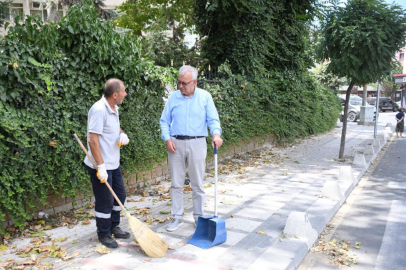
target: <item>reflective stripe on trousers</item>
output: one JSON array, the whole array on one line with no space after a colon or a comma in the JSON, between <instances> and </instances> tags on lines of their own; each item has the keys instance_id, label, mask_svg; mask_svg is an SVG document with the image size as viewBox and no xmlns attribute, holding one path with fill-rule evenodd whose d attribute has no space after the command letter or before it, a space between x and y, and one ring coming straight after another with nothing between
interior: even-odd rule
<instances>
[{"instance_id":1,"label":"reflective stripe on trousers","mask_svg":"<svg viewBox=\"0 0 406 270\"><path fill-rule=\"evenodd\" d=\"M95 197L95 211L97 231L98 237L103 237L111 235L111 229L119 225L120 221L120 216L121 208L114 198L110 191L105 184L100 182L96 175L96 170L86 166L91 179L92 185L93 193ZM119 199L124 205L126 198L126 193L121 171L120 167L114 170L107 170L108 176L108 182Z\"/></svg>"}]
</instances>

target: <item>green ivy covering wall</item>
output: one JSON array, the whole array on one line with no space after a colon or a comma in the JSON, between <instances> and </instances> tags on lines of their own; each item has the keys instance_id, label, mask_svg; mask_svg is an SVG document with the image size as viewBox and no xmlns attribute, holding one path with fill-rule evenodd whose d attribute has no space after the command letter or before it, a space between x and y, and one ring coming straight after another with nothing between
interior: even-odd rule
<instances>
[{"instance_id":1,"label":"green ivy covering wall","mask_svg":"<svg viewBox=\"0 0 406 270\"><path fill-rule=\"evenodd\" d=\"M4 221L7 212L18 226L29 218L39 204L44 204L48 194L52 192L60 193L65 197L72 197L88 192L89 179L83 165L84 154L71 135L76 132L85 143L86 135L87 113L92 104L101 98L103 85L108 78L115 77L124 81L128 95L121 109L121 124L131 140L131 144L122 149L122 159L126 171L133 172L152 163L150 161L165 158L164 144L160 141L158 120L164 105L162 98L165 94L163 84L174 81L174 73L169 69L162 70L154 66L152 62L141 59L141 51L137 37L115 32L112 23L97 18L97 11L92 7L87 6L79 7L75 6L69 9L68 15L59 23L43 24L40 19L30 17L22 24L16 20L15 25L0 42L0 144L0 221Z\"/></svg>"},{"instance_id":2,"label":"green ivy covering wall","mask_svg":"<svg viewBox=\"0 0 406 270\"><path fill-rule=\"evenodd\" d=\"M124 81L128 95L120 109L121 126L129 136L131 143L122 148L121 160L123 171L127 174L151 168L153 163L166 159L166 150L160 137L159 120L164 104L163 98L166 94L164 84L173 84L176 79L176 71L157 67L147 60L141 58L141 51L138 39L130 34L121 34L115 31L112 23L97 18L97 10L86 5L82 7L73 6L60 23L43 24L39 19L29 17L23 24L15 20L15 25L0 42L0 222L6 220L6 212L18 226L22 226L25 220L30 219L38 206L45 203L48 194L57 193L64 197L75 197L89 192L89 179L83 165L84 154L71 135L76 132L84 142L86 135L87 113L92 104L101 98L103 85L108 78L115 77ZM214 84L206 86L213 96L219 112L224 132L225 147L242 139L248 139L252 136L273 133L280 139L298 137L326 131L334 126L341 108L333 92L322 88L308 75L292 73L276 73L269 77L260 77L247 80L245 76L232 74L228 65L222 65L220 72L228 74L220 86Z\"/></svg>"},{"instance_id":3,"label":"green ivy covering wall","mask_svg":"<svg viewBox=\"0 0 406 270\"><path fill-rule=\"evenodd\" d=\"M223 132L222 136L227 144L237 143L242 139L246 140L252 137L267 134L275 134L278 140L301 137L324 132L333 128L336 124L341 109L335 92L318 84L308 73L282 72L277 72L270 76L250 78L240 75L233 74L229 66L225 64L220 67L220 73L227 74L226 78L221 79L222 84L206 84L205 88L211 92L220 115Z\"/></svg>"}]
</instances>

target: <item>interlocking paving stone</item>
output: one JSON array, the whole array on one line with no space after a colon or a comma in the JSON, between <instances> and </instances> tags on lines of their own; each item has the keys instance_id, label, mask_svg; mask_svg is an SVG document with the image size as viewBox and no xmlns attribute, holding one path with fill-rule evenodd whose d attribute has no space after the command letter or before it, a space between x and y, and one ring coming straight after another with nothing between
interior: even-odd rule
<instances>
[{"instance_id":1,"label":"interlocking paving stone","mask_svg":"<svg viewBox=\"0 0 406 270\"><path fill-rule=\"evenodd\" d=\"M108 254L103 255L93 251L98 247L103 247L97 240L94 220L87 226L78 223L72 230L65 227L45 231L51 238L68 237L62 245L67 247L67 254L80 253L76 258L66 262L56 258L46 258L42 260L54 264L54 269L113 269L117 270L134 269L140 270L147 269L191 269L195 270L206 269L242 270L249 269L294 269L307 252L306 240L285 238L282 232L289 214L293 211L306 212L312 225L320 232L338 207L335 203L319 196L325 180L337 181L340 166L351 166L353 156L363 150L364 146L372 143L373 128L349 124L347 135L344 161L337 160L341 136L341 128L336 128L328 133L304 139L286 148L276 148L269 144L263 150L262 159L270 158L271 163L264 163L258 166L251 163L242 174L237 172L219 176L217 203L218 216L225 220L228 237L226 242L218 246L205 250L186 243L196 230L193 222L191 192L184 194L184 204L185 210L184 225L174 232L165 231L168 222L149 225L152 230L156 232L172 247L164 258L148 258L132 239L119 240L119 248L113 250ZM138 200L142 197L133 195L126 198L136 200L125 203L132 213L137 208L151 207L148 216L163 218L171 216L160 212L170 212L169 200L153 202L158 196L147 197L143 202ZM207 215L214 215L214 186L205 188L206 196L205 210ZM30 239L17 239L12 241L18 248L28 245ZM0 254L2 259L11 258L21 259L9 250ZM354 187L349 183L341 182L339 184L342 191L347 193ZM365 171L354 167L353 172L355 178L359 179ZM129 231L128 221L123 217L120 225L122 229ZM213 177L208 173L204 183L213 183ZM161 185L168 189L171 182L162 181ZM238 157L232 157L229 162L239 162ZM382 130L386 124L378 126L378 130ZM395 188L401 188L394 183L390 184ZM146 218L139 216L142 221Z\"/></svg>"}]
</instances>

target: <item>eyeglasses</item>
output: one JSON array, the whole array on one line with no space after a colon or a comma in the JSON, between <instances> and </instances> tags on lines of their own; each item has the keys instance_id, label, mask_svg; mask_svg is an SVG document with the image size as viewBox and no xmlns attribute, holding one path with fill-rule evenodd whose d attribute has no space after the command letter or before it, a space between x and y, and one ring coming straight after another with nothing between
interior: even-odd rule
<instances>
[{"instance_id":1,"label":"eyeglasses","mask_svg":"<svg viewBox=\"0 0 406 270\"><path fill-rule=\"evenodd\" d=\"M191 81L187 83L179 81L177 81L177 85L183 85L181 86L185 87L193 81L192 79Z\"/></svg>"}]
</instances>

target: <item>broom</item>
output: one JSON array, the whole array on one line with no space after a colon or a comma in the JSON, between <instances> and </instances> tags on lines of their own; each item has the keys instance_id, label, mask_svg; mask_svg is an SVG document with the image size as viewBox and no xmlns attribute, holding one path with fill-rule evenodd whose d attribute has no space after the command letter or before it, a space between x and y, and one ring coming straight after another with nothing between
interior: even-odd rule
<instances>
[{"instance_id":1,"label":"broom","mask_svg":"<svg viewBox=\"0 0 406 270\"><path fill-rule=\"evenodd\" d=\"M168 244L164 241L155 233L139 220L131 215L125 208L107 181L105 183L115 199L118 203L127 217L130 228L133 234L136 241L140 245L141 249L145 252L147 256L155 258L164 257L168 248ZM89 154L87 150L82 143L76 134L73 135L95 168L97 168L97 164Z\"/></svg>"}]
</instances>

